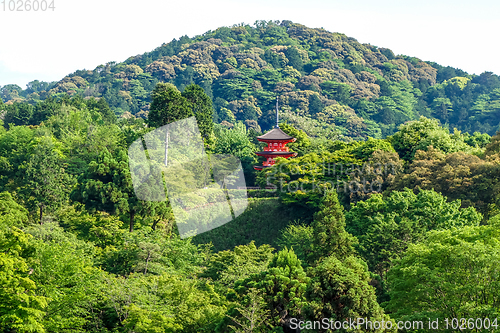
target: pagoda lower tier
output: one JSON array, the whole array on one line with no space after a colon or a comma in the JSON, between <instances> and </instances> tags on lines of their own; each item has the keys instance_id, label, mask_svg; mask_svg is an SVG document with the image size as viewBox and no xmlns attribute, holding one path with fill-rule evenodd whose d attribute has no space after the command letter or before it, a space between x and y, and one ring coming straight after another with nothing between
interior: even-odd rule
<instances>
[{"instance_id":1,"label":"pagoda lower tier","mask_svg":"<svg viewBox=\"0 0 500 333\"><path fill-rule=\"evenodd\" d=\"M254 166L255 171L256 170L261 170L265 168L270 167L275 164L275 158L278 157L288 158L297 156L297 153L288 151L263 151L261 152L256 152L256 155L265 157L266 159L267 160L263 162L263 165L258 165Z\"/></svg>"}]
</instances>

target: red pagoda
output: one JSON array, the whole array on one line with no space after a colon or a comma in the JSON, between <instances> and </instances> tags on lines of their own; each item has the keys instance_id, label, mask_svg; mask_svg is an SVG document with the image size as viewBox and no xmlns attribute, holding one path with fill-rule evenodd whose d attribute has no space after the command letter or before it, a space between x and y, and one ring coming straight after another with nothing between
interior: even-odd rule
<instances>
[{"instance_id":1,"label":"red pagoda","mask_svg":"<svg viewBox=\"0 0 500 333\"><path fill-rule=\"evenodd\" d=\"M278 99L276 105L276 125L274 129L263 135L257 137L257 140L268 144L268 146L264 148L264 151L258 152L257 151L256 155L265 157L267 161L264 161L262 166L254 166L254 170L261 170L265 168L270 167L275 164L274 158L279 157L287 158L298 155L296 154L298 153L290 152L288 147L284 147L287 143L296 141L296 139L288 135L279 128L278 107Z\"/></svg>"}]
</instances>

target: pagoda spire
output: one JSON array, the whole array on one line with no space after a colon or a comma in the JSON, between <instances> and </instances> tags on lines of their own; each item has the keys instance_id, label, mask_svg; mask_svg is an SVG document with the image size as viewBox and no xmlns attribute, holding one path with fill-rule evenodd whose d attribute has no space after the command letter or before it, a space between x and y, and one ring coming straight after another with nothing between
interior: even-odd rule
<instances>
[{"instance_id":1,"label":"pagoda spire","mask_svg":"<svg viewBox=\"0 0 500 333\"><path fill-rule=\"evenodd\" d=\"M285 145L290 142L295 142L297 139L289 135L279 128L278 97L276 97L276 126L270 131L263 135L256 137L258 141L267 143L267 147L264 147L264 151L256 152L256 155L261 156L266 158L262 165L258 165L254 166L254 169L259 170L270 167L275 164L275 157L281 157L286 158L293 157L298 154L294 152L290 152L288 147Z\"/></svg>"},{"instance_id":2,"label":"pagoda spire","mask_svg":"<svg viewBox=\"0 0 500 333\"><path fill-rule=\"evenodd\" d=\"M276 96L276 128L279 128L279 116L278 109L279 111L278 104L278 96Z\"/></svg>"}]
</instances>

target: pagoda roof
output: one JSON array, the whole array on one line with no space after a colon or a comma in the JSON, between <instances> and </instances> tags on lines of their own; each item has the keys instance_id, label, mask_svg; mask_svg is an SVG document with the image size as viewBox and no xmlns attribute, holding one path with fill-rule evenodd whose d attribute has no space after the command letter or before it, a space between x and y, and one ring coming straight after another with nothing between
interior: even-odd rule
<instances>
[{"instance_id":1,"label":"pagoda roof","mask_svg":"<svg viewBox=\"0 0 500 333\"><path fill-rule=\"evenodd\" d=\"M296 156L297 154L298 153L287 151L265 151L261 152L257 152L256 154L259 156Z\"/></svg>"},{"instance_id":2,"label":"pagoda roof","mask_svg":"<svg viewBox=\"0 0 500 333\"><path fill-rule=\"evenodd\" d=\"M272 166L257 165L255 165L254 168L256 170L261 170L266 168L270 168Z\"/></svg>"},{"instance_id":3,"label":"pagoda roof","mask_svg":"<svg viewBox=\"0 0 500 333\"><path fill-rule=\"evenodd\" d=\"M259 140L269 140L269 141L273 140L282 141L287 141L295 139L291 136L290 136L283 131L278 127L277 127L263 135L256 137Z\"/></svg>"}]
</instances>

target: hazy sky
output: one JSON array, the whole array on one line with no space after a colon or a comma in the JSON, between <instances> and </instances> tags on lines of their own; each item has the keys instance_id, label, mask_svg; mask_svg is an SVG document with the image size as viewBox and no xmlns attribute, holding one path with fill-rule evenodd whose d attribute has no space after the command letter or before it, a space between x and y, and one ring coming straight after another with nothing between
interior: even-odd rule
<instances>
[{"instance_id":1,"label":"hazy sky","mask_svg":"<svg viewBox=\"0 0 500 333\"><path fill-rule=\"evenodd\" d=\"M500 75L499 44L500 18L500 1L474 0L435 1L425 0L408 1L404 0L327 0L299 0L263 0L240 2L225 0L206 1L195 0L182 2L142 0L138 1L118 0L54 0L55 10L23 12L9 11L8 6L11 0L5 0L5 11L0 0L0 86L11 83L19 84L23 89L32 80L56 81L79 69L93 69L99 65L112 61L120 62L131 56L150 51L164 43L185 35L192 37L217 28L244 22L252 24L257 20L289 20L311 27L322 27L328 31L345 33L361 42L392 49L395 54L405 54L478 74L488 70Z\"/></svg>"}]
</instances>

